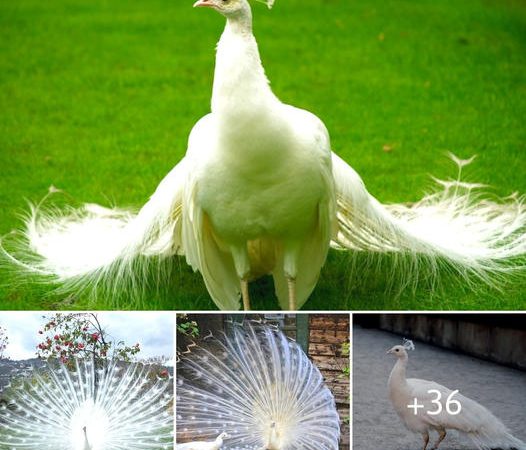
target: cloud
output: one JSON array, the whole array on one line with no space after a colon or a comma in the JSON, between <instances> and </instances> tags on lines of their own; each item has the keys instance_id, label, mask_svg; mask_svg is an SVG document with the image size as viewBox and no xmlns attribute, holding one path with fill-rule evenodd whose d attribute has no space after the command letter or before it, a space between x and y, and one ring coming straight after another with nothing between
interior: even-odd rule
<instances>
[{"instance_id":1,"label":"cloud","mask_svg":"<svg viewBox=\"0 0 526 450\"><path fill-rule=\"evenodd\" d=\"M0 326L6 329L9 342L6 352L6 356L14 360L34 358L36 356L35 349L38 342L38 330L41 326L43 313L25 312L5 312L0 312Z\"/></svg>"},{"instance_id":2,"label":"cloud","mask_svg":"<svg viewBox=\"0 0 526 450\"><path fill-rule=\"evenodd\" d=\"M172 359L174 352L173 344L175 313L169 312L96 312L97 316L103 328L109 333L111 340L123 341L128 345L133 345L137 342L141 344L141 351L138 356L142 358L157 356L165 356ZM35 357L35 350L39 340L38 330L42 328L44 322L43 315L49 316L55 312L0 312L0 326L6 328L9 339L6 355L12 359L19 360Z\"/></svg>"}]
</instances>

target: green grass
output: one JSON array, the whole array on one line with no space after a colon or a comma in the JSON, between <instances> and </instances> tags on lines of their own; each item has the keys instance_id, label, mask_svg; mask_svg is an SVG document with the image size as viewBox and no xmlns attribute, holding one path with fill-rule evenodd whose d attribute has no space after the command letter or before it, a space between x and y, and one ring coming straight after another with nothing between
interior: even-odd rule
<instances>
[{"instance_id":1,"label":"green grass","mask_svg":"<svg viewBox=\"0 0 526 450\"><path fill-rule=\"evenodd\" d=\"M476 153L479 159L466 172L467 179L490 184L499 195L526 191L526 70L526 5L520 0L360 0L278 0L272 12L254 1L255 30L268 76L281 100L311 110L323 119L331 133L333 146L363 177L370 191L383 202L416 201L431 185L429 174L447 178L455 171L444 155L449 150L464 158ZM65 190L76 200L137 207L143 204L164 175L184 155L187 136L193 124L209 110L215 44L223 27L223 19L212 11L192 9L192 0L109 1L101 0L20 0L0 1L0 236L19 226L26 199L38 201L52 184ZM382 279L371 278L367 286L349 285L345 276L345 257L332 252L316 290L305 309L522 309L526 303L526 280L504 286L504 294L481 287L476 292L446 284L443 292L430 297L425 288L396 297L382 293ZM50 295L50 288L23 280L14 285L4 272L0 276L0 309L42 309L125 308L137 305L110 304L102 297L93 302L81 296ZM170 295L154 296L143 308L213 309L199 275L192 273L181 259L173 278L173 289ZM276 308L269 279L253 285L255 307Z\"/></svg>"}]
</instances>

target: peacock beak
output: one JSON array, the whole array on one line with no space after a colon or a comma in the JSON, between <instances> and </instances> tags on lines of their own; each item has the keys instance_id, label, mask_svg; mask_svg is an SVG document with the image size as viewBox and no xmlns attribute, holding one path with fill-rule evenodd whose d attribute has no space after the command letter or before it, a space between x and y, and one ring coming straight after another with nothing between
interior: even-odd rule
<instances>
[{"instance_id":1,"label":"peacock beak","mask_svg":"<svg viewBox=\"0 0 526 450\"><path fill-rule=\"evenodd\" d=\"M194 3L193 7L213 7L215 6L212 0L199 0Z\"/></svg>"}]
</instances>

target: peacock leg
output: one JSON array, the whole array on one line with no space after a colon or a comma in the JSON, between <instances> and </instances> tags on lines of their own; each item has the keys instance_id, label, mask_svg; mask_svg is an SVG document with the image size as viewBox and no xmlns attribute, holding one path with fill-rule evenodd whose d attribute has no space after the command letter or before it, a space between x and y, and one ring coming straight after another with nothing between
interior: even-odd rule
<instances>
[{"instance_id":1,"label":"peacock leg","mask_svg":"<svg viewBox=\"0 0 526 450\"><path fill-rule=\"evenodd\" d=\"M301 252L301 245L297 242L293 241L285 243L284 254L284 259L283 266L284 274L286 278L288 287L288 296L289 310L297 310L296 291L296 282L298 271L297 263Z\"/></svg>"},{"instance_id":2,"label":"peacock leg","mask_svg":"<svg viewBox=\"0 0 526 450\"><path fill-rule=\"evenodd\" d=\"M297 310L296 295L296 279L294 278L287 278L288 285L289 305L289 309L295 311L293 310Z\"/></svg>"},{"instance_id":3,"label":"peacock leg","mask_svg":"<svg viewBox=\"0 0 526 450\"><path fill-rule=\"evenodd\" d=\"M447 434L445 429L441 429L440 431L439 429L439 437L434 446L433 450L437 450L441 442L443 441Z\"/></svg>"},{"instance_id":4,"label":"peacock leg","mask_svg":"<svg viewBox=\"0 0 526 450\"><path fill-rule=\"evenodd\" d=\"M243 307L245 311L249 311L251 309L250 305L249 288L249 283L247 279L241 279L241 288L243 303Z\"/></svg>"},{"instance_id":5,"label":"peacock leg","mask_svg":"<svg viewBox=\"0 0 526 450\"><path fill-rule=\"evenodd\" d=\"M233 246L230 248L234 263L237 274L240 281L241 286L241 290L244 310L246 311L250 310L250 302L248 282L250 271L250 264L247 245L243 245Z\"/></svg>"},{"instance_id":6,"label":"peacock leg","mask_svg":"<svg viewBox=\"0 0 526 450\"><path fill-rule=\"evenodd\" d=\"M429 442L429 433L426 431L427 432L423 433L424 445L423 450L426 450L427 447Z\"/></svg>"}]
</instances>

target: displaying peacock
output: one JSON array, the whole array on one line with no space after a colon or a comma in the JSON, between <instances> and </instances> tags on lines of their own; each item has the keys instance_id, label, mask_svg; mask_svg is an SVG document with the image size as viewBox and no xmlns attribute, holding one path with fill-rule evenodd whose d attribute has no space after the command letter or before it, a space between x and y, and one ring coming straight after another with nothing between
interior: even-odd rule
<instances>
[{"instance_id":1,"label":"displaying peacock","mask_svg":"<svg viewBox=\"0 0 526 450\"><path fill-rule=\"evenodd\" d=\"M165 377L159 377L152 367L140 364L131 364L115 361L95 363L91 361L77 360L74 369L63 366L49 366L44 370L34 371L27 379L14 379L2 394L8 400L0 409L0 449L35 450L122 450L173 449L173 415L170 411L173 403L172 381Z\"/></svg>"},{"instance_id":2,"label":"displaying peacock","mask_svg":"<svg viewBox=\"0 0 526 450\"><path fill-rule=\"evenodd\" d=\"M308 358L297 343L288 339L278 328L246 321L244 325L234 324L231 334L206 338L201 344L190 347L183 355L177 367L176 435L178 444L197 441L204 443L223 433L227 436L222 444L224 449L277 450L337 450L340 433L339 418L332 393L325 385L321 374ZM191 444L183 444L182 448L193 448Z\"/></svg>"},{"instance_id":3,"label":"displaying peacock","mask_svg":"<svg viewBox=\"0 0 526 450\"><path fill-rule=\"evenodd\" d=\"M390 400L394 408L408 429L421 434L424 441L423 450L427 449L430 438L430 431L438 432L438 439L432 448L436 450L446 437L448 430L456 430L470 438L478 450L505 449L526 450L526 444L513 436L503 423L486 408L475 401L432 381L406 378L406 369L408 361L408 350L415 350L412 341L406 340L403 345L396 345L386 352L395 356L397 361L391 372L388 383ZM411 409L410 405L415 403L422 406Z\"/></svg>"},{"instance_id":4,"label":"displaying peacock","mask_svg":"<svg viewBox=\"0 0 526 450\"><path fill-rule=\"evenodd\" d=\"M479 185L458 181L443 182L441 191L427 196L413 205L383 205L369 194L358 174L331 150L329 134L321 120L309 112L282 103L272 91L262 65L257 44L252 31L252 14L248 0L198 0L194 6L213 9L226 17L226 26L218 44L210 113L197 122L190 134L186 155L165 178L139 213L89 204L79 210L47 211L37 204L26 223L25 241L18 242L19 252L5 254L8 259L27 271L62 284L69 290L106 287L104 295L129 299L148 293L159 284L170 284L170 271L162 271L179 255L184 255L188 264L201 274L211 297L220 309L233 310L250 307L249 282L265 274L273 275L276 294L283 309L298 309L305 303L316 285L330 247L372 257L379 253L390 253L407 263L397 275L401 286L414 283L424 260L431 266L431 273L438 273L443 262L462 279L475 275L476 279L492 284L495 275L505 275L521 267L520 259L526 252L526 211L522 197L494 201L480 198ZM147 282L152 267L156 267L154 287ZM471 161L454 158L460 169Z\"/></svg>"}]
</instances>

